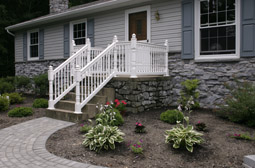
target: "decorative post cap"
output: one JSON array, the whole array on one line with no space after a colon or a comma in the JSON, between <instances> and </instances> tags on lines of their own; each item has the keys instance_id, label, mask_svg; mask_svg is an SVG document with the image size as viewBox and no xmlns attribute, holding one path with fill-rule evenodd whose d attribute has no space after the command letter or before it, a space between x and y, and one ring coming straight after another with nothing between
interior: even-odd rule
<instances>
[{"instance_id":1,"label":"decorative post cap","mask_svg":"<svg viewBox=\"0 0 255 168\"><path fill-rule=\"evenodd\" d=\"M49 70L53 70L53 66L50 65L49 68Z\"/></svg>"},{"instance_id":2,"label":"decorative post cap","mask_svg":"<svg viewBox=\"0 0 255 168\"><path fill-rule=\"evenodd\" d=\"M132 39L136 39L136 34L132 34Z\"/></svg>"},{"instance_id":3,"label":"decorative post cap","mask_svg":"<svg viewBox=\"0 0 255 168\"><path fill-rule=\"evenodd\" d=\"M118 39L116 34L113 39L113 42L118 42Z\"/></svg>"},{"instance_id":4,"label":"decorative post cap","mask_svg":"<svg viewBox=\"0 0 255 168\"><path fill-rule=\"evenodd\" d=\"M80 70L80 66L78 65L76 65L76 70Z\"/></svg>"},{"instance_id":5,"label":"decorative post cap","mask_svg":"<svg viewBox=\"0 0 255 168\"><path fill-rule=\"evenodd\" d=\"M168 40L165 40L165 44L163 45L168 46Z\"/></svg>"},{"instance_id":6,"label":"decorative post cap","mask_svg":"<svg viewBox=\"0 0 255 168\"><path fill-rule=\"evenodd\" d=\"M88 37L86 40L86 44L89 44L90 43L90 39Z\"/></svg>"}]
</instances>

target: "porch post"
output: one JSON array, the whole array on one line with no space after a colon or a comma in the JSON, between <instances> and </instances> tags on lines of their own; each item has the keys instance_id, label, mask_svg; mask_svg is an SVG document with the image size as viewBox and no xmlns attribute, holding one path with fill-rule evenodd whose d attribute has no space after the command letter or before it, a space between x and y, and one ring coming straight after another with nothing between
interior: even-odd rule
<instances>
[{"instance_id":1,"label":"porch post","mask_svg":"<svg viewBox=\"0 0 255 168\"><path fill-rule=\"evenodd\" d=\"M118 70L117 67L117 48L115 44L114 51L114 70L115 76L116 78L116 74ZM113 39L113 43L117 43L118 41L116 34Z\"/></svg>"},{"instance_id":2,"label":"porch post","mask_svg":"<svg viewBox=\"0 0 255 168\"><path fill-rule=\"evenodd\" d=\"M90 61L91 53L91 43L89 38L86 39L86 44L88 45L87 56L87 65ZM92 59L93 59L93 58L92 57ZM84 66L85 66L85 65L84 64Z\"/></svg>"},{"instance_id":3,"label":"porch post","mask_svg":"<svg viewBox=\"0 0 255 168\"><path fill-rule=\"evenodd\" d=\"M53 67L51 66L49 66L48 74L49 86L49 96L48 109L54 109L53 92L53 78L54 80L53 71Z\"/></svg>"},{"instance_id":4,"label":"porch post","mask_svg":"<svg viewBox=\"0 0 255 168\"><path fill-rule=\"evenodd\" d=\"M163 76L169 76L169 72L168 63L168 57L169 47L168 40L166 40L165 43L166 50L165 53L165 75Z\"/></svg>"},{"instance_id":5,"label":"porch post","mask_svg":"<svg viewBox=\"0 0 255 168\"><path fill-rule=\"evenodd\" d=\"M131 40L131 62L130 66L131 64L130 70L131 68L131 74L130 78L137 78L136 69L136 53L137 43L137 39L135 34L133 34Z\"/></svg>"},{"instance_id":6,"label":"porch post","mask_svg":"<svg viewBox=\"0 0 255 168\"><path fill-rule=\"evenodd\" d=\"M80 94L80 89L81 75L80 66L78 65L76 65L75 73L76 87L76 100L75 107L75 111L74 113L79 114L83 113L81 111Z\"/></svg>"}]
</instances>

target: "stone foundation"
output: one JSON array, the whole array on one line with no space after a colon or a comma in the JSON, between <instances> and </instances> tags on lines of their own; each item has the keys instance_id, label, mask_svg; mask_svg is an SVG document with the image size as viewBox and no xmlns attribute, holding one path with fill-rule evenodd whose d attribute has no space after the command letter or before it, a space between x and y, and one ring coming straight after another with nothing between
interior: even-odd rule
<instances>
[{"instance_id":1,"label":"stone foundation","mask_svg":"<svg viewBox=\"0 0 255 168\"><path fill-rule=\"evenodd\" d=\"M120 100L124 100L127 101L127 111L130 111L134 113L141 112L150 109L155 108L166 107L170 105L172 101L172 89L171 78L169 77L146 77L144 78L115 78L110 81L107 85L106 87L113 88L115 88L115 97Z\"/></svg>"},{"instance_id":2,"label":"stone foundation","mask_svg":"<svg viewBox=\"0 0 255 168\"><path fill-rule=\"evenodd\" d=\"M39 61L35 61L27 62L15 63L15 75L18 76L26 76L31 78L35 76L40 74L47 73L50 65L53 66L54 69L60 65L63 61L66 61L63 59L61 60L57 60Z\"/></svg>"},{"instance_id":3,"label":"stone foundation","mask_svg":"<svg viewBox=\"0 0 255 168\"><path fill-rule=\"evenodd\" d=\"M241 79L252 82L255 82L255 58L242 58L238 61L226 62L222 62L200 63L193 60L182 60L180 53L173 53L169 55L169 73L172 78L171 82L173 86L172 91L172 101L171 105L177 105L177 101L179 97L181 88L181 82L187 79L200 79L200 84L198 88L200 95L200 100L199 100L201 107L206 108L216 108L216 105L223 103L224 98L229 92L224 85L226 83L233 83L234 78Z\"/></svg>"}]
</instances>

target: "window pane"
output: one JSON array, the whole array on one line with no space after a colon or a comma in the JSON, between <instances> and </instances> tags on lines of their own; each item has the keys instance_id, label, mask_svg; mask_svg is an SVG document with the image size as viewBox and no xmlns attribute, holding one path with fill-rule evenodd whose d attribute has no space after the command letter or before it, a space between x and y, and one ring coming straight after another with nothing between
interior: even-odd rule
<instances>
[{"instance_id":1,"label":"window pane","mask_svg":"<svg viewBox=\"0 0 255 168\"><path fill-rule=\"evenodd\" d=\"M218 11L225 11L226 9L226 0L218 0Z\"/></svg>"},{"instance_id":2,"label":"window pane","mask_svg":"<svg viewBox=\"0 0 255 168\"><path fill-rule=\"evenodd\" d=\"M226 27L220 27L218 30L218 35L221 37L226 37Z\"/></svg>"},{"instance_id":3,"label":"window pane","mask_svg":"<svg viewBox=\"0 0 255 168\"><path fill-rule=\"evenodd\" d=\"M216 13L212 13L210 14L209 15L209 21L210 25L212 25L216 24Z\"/></svg>"},{"instance_id":4,"label":"window pane","mask_svg":"<svg viewBox=\"0 0 255 168\"><path fill-rule=\"evenodd\" d=\"M200 9L201 14L207 14L208 12L208 1L204 1L200 2L201 9L200 7L201 11Z\"/></svg>"},{"instance_id":5,"label":"window pane","mask_svg":"<svg viewBox=\"0 0 255 168\"><path fill-rule=\"evenodd\" d=\"M228 11L227 14L227 19L228 21L232 21L235 20L235 11Z\"/></svg>"},{"instance_id":6,"label":"window pane","mask_svg":"<svg viewBox=\"0 0 255 168\"><path fill-rule=\"evenodd\" d=\"M209 44L210 48L210 51L216 51L218 47L217 38L210 38L210 46Z\"/></svg>"},{"instance_id":7,"label":"window pane","mask_svg":"<svg viewBox=\"0 0 255 168\"><path fill-rule=\"evenodd\" d=\"M30 46L30 57L33 58L38 57L38 45L34 45L36 46Z\"/></svg>"},{"instance_id":8,"label":"window pane","mask_svg":"<svg viewBox=\"0 0 255 168\"><path fill-rule=\"evenodd\" d=\"M227 0L227 10L231 10L235 9L235 0Z\"/></svg>"},{"instance_id":9,"label":"window pane","mask_svg":"<svg viewBox=\"0 0 255 168\"><path fill-rule=\"evenodd\" d=\"M219 12L218 15L218 23L226 23L226 12L225 11L223 12Z\"/></svg>"},{"instance_id":10,"label":"window pane","mask_svg":"<svg viewBox=\"0 0 255 168\"><path fill-rule=\"evenodd\" d=\"M205 15L201 15L201 25L207 25L208 23L208 14L203 14Z\"/></svg>"},{"instance_id":11,"label":"window pane","mask_svg":"<svg viewBox=\"0 0 255 168\"><path fill-rule=\"evenodd\" d=\"M208 45L209 47L209 40L207 37L206 39L202 39L201 42L201 51L208 51L209 50Z\"/></svg>"},{"instance_id":12,"label":"window pane","mask_svg":"<svg viewBox=\"0 0 255 168\"><path fill-rule=\"evenodd\" d=\"M209 11L210 13L215 12L216 12L216 0L210 0L209 3Z\"/></svg>"},{"instance_id":13,"label":"window pane","mask_svg":"<svg viewBox=\"0 0 255 168\"><path fill-rule=\"evenodd\" d=\"M219 46L218 50L226 50L227 49L226 46L226 37L222 37L218 39L218 42Z\"/></svg>"},{"instance_id":14,"label":"window pane","mask_svg":"<svg viewBox=\"0 0 255 168\"><path fill-rule=\"evenodd\" d=\"M235 48L235 37L228 37L227 40L227 49L230 50L234 50Z\"/></svg>"},{"instance_id":15,"label":"window pane","mask_svg":"<svg viewBox=\"0 0 255 168\"><path fill-rule=\"evenodd\" d=\"M217 28L213 28L209 29L210 34L209 32L210 35L210 39L211 38L217 37Z\"/></svg>"},{"instance_id":16,"label":"window pane","mask_svg":"<svg viewBox=\"0 0 255 168\"><path fill-rule=\"evenodd\" d=\"M209 36L209 31L208 33L209 29L202 29L201 32L201 38L208 38Z\"/></svg>"},{"instance_id":17,"label":"window pane","mask_svg":"<svg viewBox=\"0 0 255 168\"><path fill-rule=\"evenodd\" d=\"M84 45L85 43L85 38L80 38L82 39L76 39L75 42L76 45Z\"/></svg>"}]
</instances>

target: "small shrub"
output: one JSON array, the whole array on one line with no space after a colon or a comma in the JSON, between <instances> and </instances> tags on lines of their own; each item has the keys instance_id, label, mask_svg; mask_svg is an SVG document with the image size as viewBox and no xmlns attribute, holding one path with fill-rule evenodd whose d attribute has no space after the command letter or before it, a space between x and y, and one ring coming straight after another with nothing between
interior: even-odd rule
<instances>
[{"instance_id":1,"label":"small shrub","mask_svg":"<svg viewBox=\"0 0 255 168\"><path fill-rule=\"evenodd\" d=\"M140 140L137 142L138 143L132 145L131 147L131 151L136 154L142 154L143 153L142 142L144 141Z\"/></svg>"},{"instance_id":2,"label":"small shrub","mask_svg":"<svg viewBox=\"0 0 255 168\"><path fill-rule=\"evenodd\" d=\"M226 87L230 90L230 94L225 100L225 104L227 105L222 105L218 113L221 116L228 119L233 122L244 124L248 126L253 127L255 126L255 85L251 84L252 83L244 82L242 83L236 80L236 84L232 86L228 86Z\"/></svg>"},{"instance_id":3,"label":"small shrub","mask_svg":"<svg viewBox=\"0 0 255 168\"><path fill-rule=\"evenodd\" d=\"M252 140L250 141L255 140L255 136L253 139L249 133L245 133L243 134L238 134L230 135L231 139L232 138L243 140Z\"/></svg>"},{"instance_id":4,"label":"small shrub","mask_svg":"<svg viewBox=\"0 0 255 168\"><path fill-rule=\"evenodd\" d=\"M201 131L205 131L206 129L206 124L202 122L198 121L196 125L194 126L196 126L196 130Z\"/></svg>"},{"instance_id":5,"label":"small shrub","mask_svg":"<svg viewBox=\"0 0 255 168\"><path fill-rule=\"evenodd\" d=\"M14 92L15 93L7 93L2 96L9 96L10 104L14 104L21 103L24 101L24 97L22 97L22 95L18 93Z\"/></svg>"},{"instance_id":6,"label":"small shrub","mask_svg":"<svg viewBox=\"0 0 255 168\"><path fill-rule=\"evenodd\" d=\"M103 149L107 150L109 149L114 150L115 148L115 143L120 143L124 141L123 136L126 135L117 128L119 127L113 126L115 127L107 125L108 126L105 126L100 124L93 127L86 135L85 133L85 138L82 144L86 147L89 147L89 149L94 151L99 152Z\"/></svg>"},{"instance_id":7,"label":"small shrub","mask_svg":"<svg viewBox=\"0 0 255 168\"><path fill-rule=\"evenodd\" d=\"M178 100L182 107L185 107L188 101L191 99L194 101L194 104L192 104L192 109L195 109L200 107L199 102L197 100L199 97L199 92L197 91L196 90L198 86L199 82L199 80L195 79L191 80L187 80L181 83L181 84L183 87L183 88L180 94L181 94L181 96L179 100Z\"/></svg>"},{"instance_id":8,"label":"small shrub","mask_svg":"<svg viewBox=\"0 0 255 168\"><path fill-rule=\"evenodd\" d=\"M108 105L101 105L100 110L101 111L96 117L96 123L98 124L114 126L118 126L123 124L124 122L124 120L120 113L117 109L112 108L112 106Z\"/></svg>"},{"instance_id":9,"label":"small shrub","mask_svg":"<svg viewBox=\"0 0 255 168\"><path fill-rule=\"evenodd\" d=\"M145 130L145 126L138 122L136 122L135 132L138 133L145 133L146 131Z\"/></svg>"},{"instance_id":10,"label":"small shrub","mask_svg":"<svg viewBox=\"0 0 255 168\"><path fill-rule=\"evenodd\" d=\"M165 131L166 135L165 143L173 143L173 148L177 149L181 147L186 147L186 148L189 152L193 152L193 146L196 144L200 144L204 142L204 141L202 138L203 134L200 133L194 130L192 125L189 125L188 117L185 117L186 123L187 121L187 125L186 128L183 124L179 124L175 127L170 130Z\"/></svg>"},{"instance_id":11,"label":"small shrub","mask_svg":"<svg viewBox=\"0 0 255 168\"><path fill-rule=\"evenodd\" d=\"M16 108L15 108L9 111L8 114L9 117L24 117L28 116L33 115L33 111L32 108L28 107L18 107Z\"/></svg>"},{"instance_id":12,"label":"small shrub","mask_svg":"<svg viewBox=\"0 0 255 168\"><path fill-rule=\"evenodd\" d=\"M4 96L0 96L0 112L3 111L5 111L9 109L9 99L8 98Z\"/></svg>"},{"instance_id":13,"label":"small shrub","mask_svg":"<svg viewBox=\"0 0 255 168\"><path fill-rule=\"evenodd\" d=\"M14 90L15 92L15 88L13 84L12 83L6 82L2 80L0 80L0 94L9 93L13 92Z\"/></svg>"},{"instance_id":14,"label":"small shrub","mask_svg":"<svg viewBox=\"0 0 255 168\"><path fill-rule=\"evenodd\" d=\"M16 76L16 88L21 90L24 91L27 89L31 88L31 79L29 77L23 76Z\"/></svg>"},{"instance_id":15,"label":"small shrub","mask_svg":"<svg viewBox=\"0 0 255 168\"><path fill-rule=\"evenodd\" d=\"M33 107L36 108L47 108L48 106L48 100L46 99L41 98L39 99L35 99L33 103Z\"/></svg>"},{"instance_id":16,"label":"small shrub","mask_svg":"<svg viewBox=\"0 0 255 168\"><path fill-rule=\"evenodd\" d=\"M178 120L179 121L182 121L184 117L183 113L181 111L177 110L168 110L166 111L162 113L161 112L160 119L161 120L165 122L172 124L176 124Z\"/></svg>"},{"instance_id":17,"label":"small shrub","mask_svg":"<svg viewBox=\"0 0 255 168\"><path fill-rule=\"evenodd\" d=\"M37 76L36 76L33 78L35 86L35 94L37 94L41 96L46 96L46 95L48 92L49 88L48 75L46 74L42 74Z\"/></svg>"}]
</instances>

